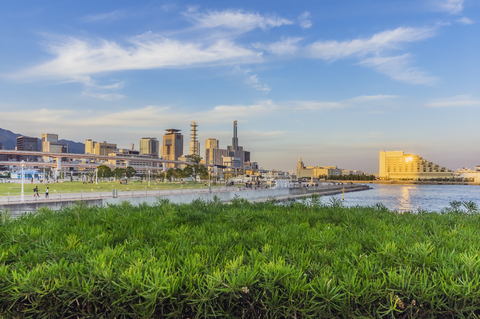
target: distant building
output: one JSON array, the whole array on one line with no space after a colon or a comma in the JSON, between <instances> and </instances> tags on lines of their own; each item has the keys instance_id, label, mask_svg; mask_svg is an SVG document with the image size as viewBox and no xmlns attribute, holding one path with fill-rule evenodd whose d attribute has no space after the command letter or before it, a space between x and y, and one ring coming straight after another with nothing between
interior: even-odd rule
<instances>
[{"instance_id":1,"label":"distant building","mask_svg":"<svg viewBox=\"0 0 480 319\"><path fill-rule=\"evenodd\" d=\"M58 141L58 134L45 133L43 134L42 135L42 152L57 153L67 153L67 145Z\"/></svg>"},{"instance_id":2,"label":"distant building","mask_svg":"<svg viewBox=\"0 0 480 319\"><path fill-rule=\"evenodd\" d=\"M4 154L6 155L1 154L3 155L0 155L0 161L8 161L8 155ZM1 142L0 144L0 150L1 150L3 149L2 144Z\"/></svg>"},{"instance_id":3,"label":"distant building","mask_svg":"<svg viewBox=\"0 0 480 319\"><path fill-rule=\"evenodd\" d=\"M85 143L85 154L95 154L95 144L96 142L90 139L87 139Z\"/></svg>"},{"instance_id":4,"label":"distant building","mask_svg":"<svg viewBox=\"0 0 480 319\"><path fill-rule=\"evenodd\" d=\"M160 149L159 141L155 138L145 137L147 138L144 138L140 139L140 154L152 155L153 156L157 158L159 158Z\"/></svg>"},{"instance_id":5,"label":"distant building","mask_svg":"<svg viewBox=\"0 0 480 319\"><path fill-rule=\"evenodd\" d=\"M417 155L410 154L406 154L402 151L380 151L379 156L379 179L396 180L408 180L431 179L453 178L453 171L450 170L428 161Z\"/></svg>"},{"instance_id":6,"label":"distant building","mask_svg":"<svg viewBox=\"0 0 480 319\"><path fill-rule=\"evenodd\" d=\"M17 151L33 151L37 152L38 150L38 138L32 137L23 136L19 136L16 140L17 143L16 148ZM16 157L18 161L24 160L25 161L35 161L37 160L37 156L22 156L20 155Z\"/></svg>"},{"instance_id":7,"label":"distant building","mask_svg":"<svg viewBox=\"0 0 480 319\"><path fill-rule=\"evenodd\" d=\"M140 152L135 150L123 149L119 149L119 150L108 154L108 156L116 157L116 159L109 159L106 163L110 165L114 165L135 166L138 170L141 170L141 167L147 167L156 166L159 164L150 162L143 159L150 158L158 158L158 156L146 154L140 154ZM135 158L132 160L127 160L124 158Z\"/></svg>"},{"instance_id":8,"label":"distant building","mask_svg":"<svg viewBox=\"0 0 480 319\"><path fill-rule=\"evenodd\" d=\"M196 122L197 121L192 121L190 125L191 127L191 132L190 151L189 155L195 155L200 156L200 144L198 140L197 128L198 126Z\"/></svg>"},{"instance_id":9,"label":"distant building","mask_svg":"<svg viewBox=\"0 0 480 319\"><path fill-rule=\"evenodd\" d=\"M162 159L174 161L177 161L179 157L183 156L183 136L178 129L167 129L167 133L163 136L163 144L161 149L161 153ZM176 165L172 164L167 164L166 167L176 167Z\"/></svg>"},{"instance_id":10,"label":"distant building","mask_svg":"<svg viewBox=\"0 0 480 319\"><path fill-rule=\"evenodd\" d=\"M243 147L239 145L238 141L237 126L237 122L236 119L233 123L233 130L232 145L228 146L227 149L229 152L229 157L233 157L241 159L238 161L231 161L237 165L239 162L239 166L234 166L240 168L242 168L245 166L245 162L250 162L250 152L245 151Z\"/></svg>"},{"instance_id":11,"label":"distant building","mask_svg":"<svg viewBox=\"0 0 480 319\"><path fill-rule=\"evenodd\" d=\"M454 173L454 177L457 178L461 178L464 180L471 181L476 183L480 183L480 165L477 165L474 170L469 169L467 168L459 169Z\"/></svg>"},{"instance_id":12,"label":"distant building","mask_svg":"<svg viewBox=\"0 0 480 319\"><path fill-rule=\"evenodd\" d=\"M206 164L214 164L213 161L213 150L219 148L219 142L217 139L213 138L208 138L205 142L205 155L204 160Z\"/></svg>"},{"instance_id":13,"label":"distant building","mask_svg":"<svg viewBox=\"0 0 480 319\"><path fill-rule=\"evenodd\" d=\"M109 143L105 142L107 141L102 141L101 143L97 143L96 141L94 148L94 153L95 155L108 156L108 154L113 153L115 153L117 150L117 144Z\"/></svg>"},{"instance_id":14,"label":"distant building","mask_svg":"<svg viewBox=\"0 0 480 319\"><path fill-rule=\"evenodd\" d=\"M351 170L340 169L336 166L308 166L310 167L305 166L301 157L297 165L296 176L298 179L305 178L317 178L320 176L333 176L346 175L350 175Z\"/></svg>"}]
</instances>

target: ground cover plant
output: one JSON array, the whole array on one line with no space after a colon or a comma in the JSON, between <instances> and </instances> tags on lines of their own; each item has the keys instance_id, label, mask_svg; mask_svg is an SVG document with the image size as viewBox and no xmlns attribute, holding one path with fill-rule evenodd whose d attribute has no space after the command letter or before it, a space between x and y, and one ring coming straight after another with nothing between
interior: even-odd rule
<instances>
[{"instance_id":1,"label":"ground cover plant","mask_svg":"<svg viewBox=\"0 0 480 319\"><path fill-rule=\"evenodd\" d=\"M81 203L58 212L46 210L11 221L4 211L0 224L0 318L9 318L322 318L382 317L387 318L445 318L478 317L480 308L480 240L478 207L470 203L452 203L451 207L440 213L423 212L403 213L391 212L382 205L345 208L335 199L324 204L317 197L308 201L292 202L280 205L273 200L265 203L251 203L238 199L229 204L196 201L188 205L176 205L160 200L157 205L135 207L125 202L120 205L101 208L87 208Z\"/></svg>"}]
</instances>

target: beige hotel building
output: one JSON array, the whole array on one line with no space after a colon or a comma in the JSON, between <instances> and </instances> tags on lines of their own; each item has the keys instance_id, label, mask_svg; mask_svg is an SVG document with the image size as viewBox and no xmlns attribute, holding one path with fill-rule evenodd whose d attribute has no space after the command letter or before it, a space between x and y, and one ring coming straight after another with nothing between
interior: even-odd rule
<instances>
[{"instance_id":1,"label":"beige hotel building","mask_svg":"<svg viewBox=\"0 0 480 319\"><path fill-rule=\"evenodd\" d=\"M417 155L410 154L406 154L402 151L380 151L379 156L379 178L385 180L403 180L436 179L453 178L453 171L450 170L428 161Z\"/></svg>"}]
</instances>

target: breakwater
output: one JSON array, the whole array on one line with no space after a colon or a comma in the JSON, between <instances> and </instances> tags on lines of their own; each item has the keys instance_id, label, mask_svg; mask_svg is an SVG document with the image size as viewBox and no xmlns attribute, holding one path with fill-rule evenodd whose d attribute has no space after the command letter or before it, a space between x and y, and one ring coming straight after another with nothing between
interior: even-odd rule
<instances>
[{"instance_id":1,"label":"breakwater","mask_svg":"<svg viewBox=\"0 0 480 319\"><path fill-rule=\"evenodd\" d=\"M368 190L370 186L354 184L355 185L325 185L314 187L267 189L261 189L241 188L237 187L227 190L209 192L192 190L189 192L174 192L167 194L157 195L139 194L132 194L132 196L72 199L43 200L21 203L8 203L0 205L0 211L8 211L14 219L24 213L33 213L44 207L52 210L57 211L65 207L73 205L80 201L84 202L88 206L95 206L100 207L114 204L118 204L124 201L128 201L133 205L139 205L145 203L150 205L154 204L161 199L166 199L175 204L190 203L195 200L212 201L215 197L222 202L228 202L235 198L243 198L250 201L263 201L275 198L280 201L287 200L291 198L299 198L315 194L322 195L328 195L341 194L344 187L346 193L350 192Z\"/></svg>"}]
</instances>

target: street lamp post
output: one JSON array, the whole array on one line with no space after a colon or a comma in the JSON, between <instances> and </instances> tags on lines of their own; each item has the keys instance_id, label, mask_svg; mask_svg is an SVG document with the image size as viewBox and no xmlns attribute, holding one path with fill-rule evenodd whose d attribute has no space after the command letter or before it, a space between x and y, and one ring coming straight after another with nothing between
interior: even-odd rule
<instances>
[{"instance_id":1,"label":"street lamp post","mask_svg":"<svg viewBox=\"0 0 480 319\"><path fill-rule=\"evenodd\" d=\"M24 194L24 171L25 161L23 160L21 161L21 165L22 171L21 169L22 179L21 196L21 202L24 202L25 201Z\"/></svg>"}]
</instances>

